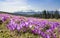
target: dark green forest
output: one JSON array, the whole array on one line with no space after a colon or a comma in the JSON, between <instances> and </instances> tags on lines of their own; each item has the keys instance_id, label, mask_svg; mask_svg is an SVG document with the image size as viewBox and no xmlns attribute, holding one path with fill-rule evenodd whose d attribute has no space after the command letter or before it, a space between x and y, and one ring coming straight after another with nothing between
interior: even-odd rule
<instances>
[{"instance_id":1,"label":"dark green forest","mask_svg":"<svg viewBox=\"0 0 60 38\"><path fill-rule=\"evenodd\" d=\"M31 16L35 17L44 18L48 19L49 18L53 18L51 19L56 18L56 19L60 18L60 14L59 11L55 10L57 11L51 12L44 10L45 11L41 11L43 12L39 14L34 14Z\"/></svg>"}]
</instances>

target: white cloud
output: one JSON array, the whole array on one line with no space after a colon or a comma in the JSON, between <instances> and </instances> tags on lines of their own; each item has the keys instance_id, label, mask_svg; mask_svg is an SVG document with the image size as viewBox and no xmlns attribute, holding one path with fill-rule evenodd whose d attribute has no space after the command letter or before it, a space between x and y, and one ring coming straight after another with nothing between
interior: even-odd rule
<instances>
[{"instance_id":1,"label":"white cloud","mask_svg":"<svg viewBox=\"0 0 60 38\"><path fill-rule=\"evenodd\" d=\"M59 10L60 12L60 9Z\"/></svg>"},{"instance_id":2,"label":"white cloud","mask_svg":"<svg viewBox=\"0 0 60 38\"><path fill-rule=\"evenodd\" d=\"M31 9L31 7L32 6L28 5L27 0L6 0L2 2L0 2L0 11L12 12L16 11L27 10Z\"/></svg>"}]
</instances>

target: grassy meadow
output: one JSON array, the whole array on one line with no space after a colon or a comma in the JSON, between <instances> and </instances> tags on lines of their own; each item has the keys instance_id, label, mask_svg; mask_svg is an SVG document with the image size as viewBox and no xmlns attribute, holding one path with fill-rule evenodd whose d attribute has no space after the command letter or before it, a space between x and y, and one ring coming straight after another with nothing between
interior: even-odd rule
<instances>
[{"instance_id":1,"label":"grassy meadow","mask_svg":"<svg viewBox=\"0 0 60 38\"><path fill-rule=\"evenodd\" d=\"M32 34L32 33L27 32L25 33L20 33L16 31L11 31L6 28L6 22L8 21L5 22L1 24L0 25L0 38L43 38L41 36ZM60 19L46 19L47 20L51 21L55 21L60 22ZM60 38L60 37L59 36L59 38ZM45 20L45 19L44 19L44 20Z\"/></svg>"},{"instance_id":2,"label":"grassy meadow","mask_svg":"<svg viewBox=\"0 0 60 38\"><path fill-rule=\"evenodd\" d=\"M33 34L27 31L26 33L25 32L19 32L15 30L15 31L11 31L11 30L9 30L6 26L9 20L9 19L7 21L3 22L0 21L0 38L42 38L42 36L36 34ZM52 22L60 22L60 19L41 19L41 20L48 20L48 21L52 21ZM57 32L57 38L60 38L60 36L58 34L60 34ZM40 20L38 19L38 20ZM57 30L56 30L57 31Z\"/></svg>"}]
</instances>

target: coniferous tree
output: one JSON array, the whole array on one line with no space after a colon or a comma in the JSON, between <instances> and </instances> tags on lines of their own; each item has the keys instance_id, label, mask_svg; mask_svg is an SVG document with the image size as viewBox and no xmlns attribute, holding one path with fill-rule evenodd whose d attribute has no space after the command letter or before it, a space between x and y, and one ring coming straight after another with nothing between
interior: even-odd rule
<instances>
[{"instance_id":1,"label":"coniferous tree","mask_svg":"<svg viewBox=\"0 0 60 38\"><path fill-rule=\"evenodd\" d=\"M54 13L54 16L57 20L59 17L59 12L56 10Z\"/></svg>"},{"instance_id":2,"label":"coniferous tree","mask_svg":"<svg viewBox=\"0 0 60 38\"><path fill-rule=\"evenodd\" d=\"M46 18L47 16L46 15L46 11L45 9L42 13L43 16L41 17Z\"/></svg>"},{"instance_id":3,"label":"coniferous tree","mask_svg":"<svg viewBox=\"0 0 60 38\"><path fill-rule=\"evenodd\" d=\"M50 14L48 10L46 14L47 18L50 18Z\"/></svg>"}]
</instances>

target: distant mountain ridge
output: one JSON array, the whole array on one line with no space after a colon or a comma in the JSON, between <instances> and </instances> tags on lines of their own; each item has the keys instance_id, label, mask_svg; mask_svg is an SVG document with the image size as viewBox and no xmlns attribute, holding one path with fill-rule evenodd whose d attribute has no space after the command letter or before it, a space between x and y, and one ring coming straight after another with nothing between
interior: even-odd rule
<instances>
[{"instance_id":1,"label":"distant mountain ridge","mask_svg":"<svg viewBox=\"0 0 60 38\"><path fill-rule=\"evenodd\" d=\"M35 14L40 14L42 12L13 12L15 13L22 14L26 14L30 15Z\"/></svg>"},{"instance_id":2,"label":"distant mountain ridge","mask_svg":"<svg viewBox=\"0 0 60 38\"><path fill-rule=\"evenodd\" d=\"M11 12L6 12L0 11L0 13L6 13L16 15L23 15L23 16L28 15L39 14L43 12L37 11L38 12L33 11L29 11L25 12L21 11L10 13ZM56 11L47 11L50 13L54 13ZM59 13L60 15L60 11L58 11Z\"/></svg>"}]
</instances>

